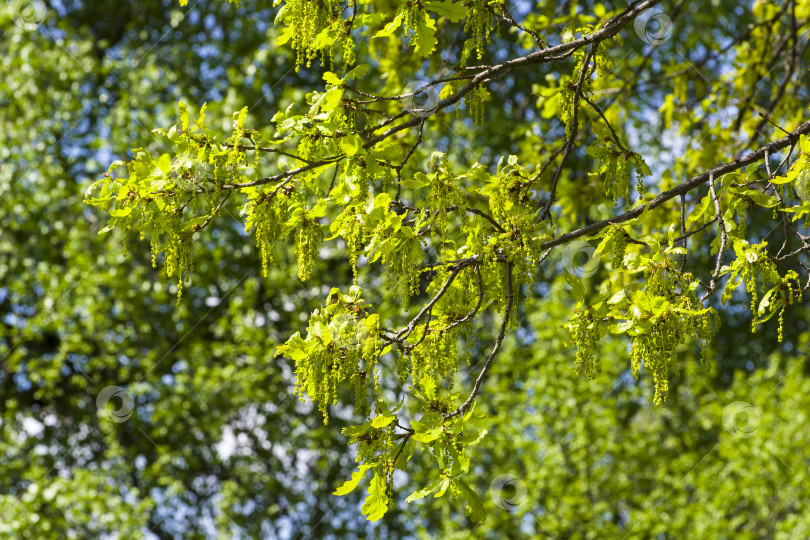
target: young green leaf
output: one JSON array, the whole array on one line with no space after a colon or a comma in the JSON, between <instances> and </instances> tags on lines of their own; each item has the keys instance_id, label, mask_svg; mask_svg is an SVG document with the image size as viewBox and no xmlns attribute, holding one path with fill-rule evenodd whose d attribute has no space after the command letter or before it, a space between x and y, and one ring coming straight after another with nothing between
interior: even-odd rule
<instances>
[{"instance_id":1,"label":"young green leaf","mask_svg":"<svg viewBox=\"0 0 810 540\"><path fill-rule=\"evenodd\" d=\"M453 481L467 504L465 511L472 521L478 523L482 521L486 518L486 512L477 493L462 479L457 477Z\"/></svg>"},{"instance_id":2,"label":"young green leaf","mask_svg":"<svg viewBox=\"0 0 810 540\"><path fill-rule=\"evenodd\" d=\"M368 521L376 521L382 518L387 511L388 496L387 495L384 480L375 468L373 477L370 484L367 497L361 508L363 515L366 515Z\"/></svg>"},{"instance_id":3,"label":"young green leaf","mask_svg":"<svg viewBox=\"0 0 810 540\"><path fill-rule=\"evenodd\" d=\"M421 499L432 493L434 491L442 484L443 480L439 480L434 483L428 486L413 493L407 497L405 501L408 503Z\"/></svg>"},{"instance_id":4,"label":"young green leaf","mask_svg":"<svg viewBox=\"0 0 810 540\"><path fill-rule=\"evenodd\" d=\"M357 471L353 472L350 479L346 481L338 488L333 493L334 495L343 496L353 491L358 485L361 480L365 477L366 473L372 466L370 465L361 465Z\"/></svg>"},{"instance_id":5,"label":"young green leaf","mask_svg":"<svg viewBox=\"0 0 810 540\"><path fill-rule=\"evenodd\" d=\"M439 15L444 17L453 22L459 22L464 19L467 14L467 8L459 3L457 4L447 1L428 1L424 3L426 9Z\"/></svg>"}]
</instances>

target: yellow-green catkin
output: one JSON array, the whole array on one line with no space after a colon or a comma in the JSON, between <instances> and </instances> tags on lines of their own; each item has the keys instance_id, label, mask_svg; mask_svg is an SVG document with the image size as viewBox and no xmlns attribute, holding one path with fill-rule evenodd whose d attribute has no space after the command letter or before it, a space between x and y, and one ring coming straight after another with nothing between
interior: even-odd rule
<instances>
[{"instance_id":1,"label":"yellow-green catkin","mask_svg":"<svg viewBox=\"0 0 810 540\"><path fill-rule=\"evenodd\" d=\"M477 60L483 59L483 54L486 44L490 42L490 35L492 27L492 16L489 10L488 4L488 0L472 0L468 5L468 12L464 30L469 35L471 35L475 45ZM498 2L492 2L494 6Z\"/></svg>"},{"instance_id":2,"label":"yellow-green catkin","mask_svg":"<svg viewBox=\"0 0 810 540\"><path fill-rule=\"evenodd\" d=\"M313 271L314 264L318 257L318 251L323 241L323 233L321 225L316 221L309 218L305 218L296 231L296 242L295 249L297 257L298 269L298 277L303 281L308 279Z\"/></svg>"},{"instance_id":3,"label":"yellow-green catkin","mask_svg":"<svg viewBox=\"0 0 810 540\"><path fill-rule=\"evenodd\" d=\"M592 313L588 310L576 312L569 327L573 340L577 347L575 365L577 374L585 374L588 379L594 379L596 375L601 372L596 350L599 337L598 321L594 319Z\"/></svg>"},{"instance_id":4,"label":"yellow-green catkin","mask_svg":"<svg viewBox=\"0 0 810 540\"><path fill-rule=\"evenodd\" d=\"M326 7L328 3L321 0L288 0L286 8L291 15L288 23L292 30L291 45L296 54L296 73L302 65L309 67L318 52L313 46L316 36L328 24L329 11Z\"/></svg>"},{"instance_id":5,"label":"yellow-green catkin","mask_svg":"<svg viewBox=\"0 0 810 540\"><path fill-rule=\"evenodd\" d=\"M247 233L253 228L260 255L263 276L268 277L269 266L273 258L273 250L276 244L283 234L283 225L286 219L283 208L283 203L263 195L252 197L251 203L247 208L247 216L245 229Z\"/></svg>"},{"instance_id":6,"label":"yellow-green catkin","mask_svg":"<svg viewBox=\"0 0 810 540\"><path fill-rule=\"evenodd\" d=\"M619 227L614 225L612 234L613 236L613 241L611 253L612 253L613 263L614 268L621 268L623 265L623 261L629 237L625 231Z\"/></svg>"},{"instance_id":7,"label":"yellow-green catkin","mask_svg":"<svg viewBox=\"0 0 810 540\"><path fill-rule=\"evenodd\" d=\"M670 307L648 320L653 324L648 330L633 337L631 351L631 364L633 376L637 378L642 361L652 375L655 389L654 402L659 405L667 400L669 391L669 371L678 372L678 362L677 349L682 345L693 340L701 347L701 361L707 364L712 356L709 344L719 325L719 317L714 309L705 310L691 285L692 275L688 273L681 273L669 267L669 262L650 267L645 294L665 299Z\"/></svg>"}]
</instances>

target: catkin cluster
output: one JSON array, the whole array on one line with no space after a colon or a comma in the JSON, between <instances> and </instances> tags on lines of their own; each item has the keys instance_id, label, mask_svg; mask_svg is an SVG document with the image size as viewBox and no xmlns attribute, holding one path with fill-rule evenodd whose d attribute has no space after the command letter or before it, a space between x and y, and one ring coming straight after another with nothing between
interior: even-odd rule
<instances>
[{"instance_id":1,"label":"catkin cluster","mask_svg":"<svg viewBox=\"0 0 810 540\"><path fill-rule=\"evenodd\" d=\"M629 237L625 231L620 227L613 224L611 233L612 237L611 255L612 254L614 268L621 268L623 265L623 261Z\"/></svg>"},{"instance_id":2,"label":"catkin cluster","mask_svg":"<svg viewBox=\"0 0 810 540\"><path fill-rule=\"evenodd\" d=\"M667 263L650 267L648 274L648 281L645 291L649 296L649 305L667 305L662 313L654 314L649 320L649 329L633 337L631 349L631 366L633 375L637 378L642 361L652 375L655 389L654 402L659 405L667 400L669 389L669 371L677 373L679 368L677 352L679 347L694 340L701 348L701 359L704 364L711 360L711 349L708 345L719 326L719 317L713 308L704 309L690 284L692 275L686 273L682 274L670 268Z\"/></svg>"},{"instance_id":3,"label":"catkin cluster","mask_svg":"<svg viewBox=\"0 0 810 540\"><path fill-rule=\"evenodd\" d=\"M268 200L259 198L251 200L251 204L247 206L246 232L255 229L256 244L260 252L263 276L267 278L270 261L272 262L274 246L283 235L283 224L286 220L286 216L282 206L276 203L275 198Z\"/></svg>"},{"instance_id":4,"label":"catkin cluster","mask_svg":"<svg viewBox=\"0 0 810 540\"><path fill-rule=\"evenodd\" d=\"M317 405L324 417L324 423L328 423L328 405L338 403L338 395L341 385L345 384L354 391L356 410L364 415L370 411L368 382L372 379L375 392L379 390L379 377L377 362L380 351L379 336L380 332L379 317L375 315L363 318L362 308L347 306L330 316L325 315L326 310L318 310L314 313L308 330L311 336L318 340L318 345L305 355L295 355L296 393L302 402L306 394Z\"/></svg>"},{"instance_id":5,"label":"catkin cluster","mask_svg":"<svg viewBox=\"0 0 810 540\"><path fill-rule=\"evenodd\" d=\"M431 380L437 385L442 381L452 377L457 370L457 358L458 326L446 331L441 321L437 321L434 327L427 329L423 342L413 349L409 356L411 377L415 385L421 386L421 381L426 379Z\"/></svg>"},{"instance_id":6,"label":"catkin cluster","mask_svg":"<svg viewBox=\"0 0 810 540\"><path fill-rule=\"evenodd\" d=\"M468 109L470 116L475 124L479 125L483 125L484 121L485 111L484 102L488 96L488 92L484 87L479 85L466 94L464 101Z\"/></svg>"},{"instance_id":7,"label":"catkin cluster","mask_svg":"<svg viewBox=\"0 0 810 540\"><path fill-rule=\"evenodd\" d=\"M560 117L565 125L566 132L566 136L570 138L573 127L574 107L577 93L576 91L583 69L590 69L585 64L586 53L580 50L575 53L576 63L571 77L562 82L559 92L559 103ZM580 94L586 94L590 91L591 85L591 78L585 75L580 88Z\"/></svg>"},{"instance_id":8,"label":"catkin cluster","mask_svg":"<svg viewBox=\"0 0 810 540\"><path fill-rule=\"evenodd\" d=\"M347 244L352 270L354 284L357 285L357 264L358 256L363 249L364 241L364 229L361 216L355 207L348 207L346 211L347 216L343 223L343 227L341 233Z\"/></svg>"},{"instance_id":9,"label":"catkin cluster","mask_svg":"<svg viewBox=\"0 0 810 540\"><path fill-rule=\"evenodd\" d=\"M385 280L386 286L394 296L402 300L404 310L408 310L410 306L410 299L419 292L419 285L420 273L418 266L421 262L421 245L419 240L415 237L403 239L399 247L383 253L382 262L385 268Z\"/></svg>"},{"instance_id":10,"label":"catkin cluster","mask_svg":"<svg viewBox=\"0 0 810 540\"><path fill-rule=\"evenodd\" d=\"M468 14L464 29L467 34L472 36L476 51L476 56L478 60L482 59L485 46L489 43L492 26L492 16L489 10L488 0L473 0L468 3ZM497 2L492 2L497 10Z\"/></svg>"},{"instance_id":11,"label":"catkin cluster","mask_svg":"<svg viewBox=\"0 0 810 540\"><path fill-rule=\"evenodd\" d=\"M754 317L752 321L752 332L756 332L757 325L767 320L778 310L778 340L782 342L783 334L784 310L789 305L802 298L802 286L795 271L788 271L783 277L779 274L776 264L767 251L767 241L751 245L743 241L734 244L738 257L731 266L732 278L728 281L721 300L726 302L739 284L738 277L742 277L746 291L750 296L750 308ZM763 299L759 296L764 293Z\"/></svg>"},{"instance_id":12,"label":"catkin cluster","mask_svg":"<svg viewBox=\"0 0 810 540\"><path fill-rule=\"evenodd\" d=\"M585 373L587 379L594 379L596 375L601 372L596 349L599 338L599 334L598 321L594 319L592 312L589 310L576 311L569 326L572 338L577 347L575 365L577 374Z\"/></svg>"},{"instance_id":13,"label":"catkin cluster","mask_svg":"<svg viewBox=\"0 0 810 540\"><path fill-rule=\"evenodd\" d=\"M781 344L783 340L784 316L785 306L792 304L796 301L802 303L802 286L798 274L794 271L790 269L782 279L779 288L779 295L782 302L782 307L779 312L778 321L778 340Z\"/></svg>"},{"instance_id":14,"label":"catkin cluster","mask_svg":"<svg viewBox=\"0 0 810 540\"><path fill-rule=\"evenodd\" d=\"M452 182L452 180L441 175L437 175L431 182L427 200L429 207L433 210L436 229L443 236L447 234L448 214L448 208L455 206L464 206L464 197L462 192Z\"/></svg>"},{"instance_id":15,"label":"catkin cluster","mask_svg":"<svg viewBox=\"0 0 810 540\"><path fill-rule=\"evenodd\" d=\"M297 258L298 270L298 276L300 280L305 281L310 277L314 264L318 257L318 252L324 237L321 225L315 220L305 216L302 222L297 229L295 239L296 243L295 248Z\"/></svg>"},{"instance_id":16,"label":"catkin cluster","mask_svg":"<svg viewBox=\"0 0 810 540\"><path fill-rule=\"evenodd\" d=\"M151 239L152 265L156 268L157 256L161 246L160 239L165 233L166 238L164 247L165 255L164 263L167 277L178 276L177 302L178 306L182 296L183 283L189 279L188 273L193 271L192 246L192 239L193 231L182 231L182 212L178 210L160 219L155 219L153 223L153 233Z\"/></svg>"},{"instance_id":17,"label":"catkin cluster","mask_svg":"<svg viewBox=\"0 0 810 540\"><path fill-rule=\"evenodd\" d=\"M302 65L310 66L317 53L313 45L315 38L328 22L329 10L324 0L288 0L286 8L291 15L289 25L292 30L291 46L296 53L296 73Z\"/></svg>"},{"instance_id":18,"label":"catkin cluster","mask_svg":"<svg viewBox=\"0 0 810 540\"><path fill-rule=\"evenodd\" d=\"M626 154L620 151L609 151L600 161L599 166L604 168L603 182L606 190L606 195L616 202L619 197L629 198L630 174L630 166Z\"/></svg>"}]
</instances>

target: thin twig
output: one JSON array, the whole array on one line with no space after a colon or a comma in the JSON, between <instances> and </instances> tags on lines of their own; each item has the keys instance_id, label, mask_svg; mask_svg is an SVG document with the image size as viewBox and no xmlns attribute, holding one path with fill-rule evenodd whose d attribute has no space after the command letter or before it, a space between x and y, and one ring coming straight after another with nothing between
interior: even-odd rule
<instances>
[{"instance_id":1,"label":"thin twig","mask_svg":"<svg viewBox=\"0 0 810 540\"><path fill-rule=\"evenodd\" d=\"M725 251L728 238L725 227L725 223L722 216L722 212L714 183L714 178L712 173L709 174L709 184L712 201L714 203L720 238L720 248L717 257L714 271L707 291L701 299L701 302L704 301L715 291L722 265L722 258Z\"/></svg>"},{"instance_id":2,"label":"thin twig","mask_svg":"<svg viewBox=\"0 0 810 540\"><path fill-rule=\"evenodd\" d=\"M680 199L680 216L681 238L683 242L682 247L687 251L688 243L688 236L686 233L685 220L686 222L685 198L685 194L681 194ZM682 273L684 271L687 261L687 253L683 253L681 263L679 271Z\"/></svg>"},{"instance_id":3,"label":"thin twig","mask_svg":"<svg viewBox=\"0 0 810 540\"><path fill-rule=\"evenodd\" d=\"M464 413L474 400L487 373L494 359L498 353L502 345L512 310L513 300L512 271L512 263L506 262L506 303L504 317L499 332L492 350L476 380L469 396L456 410L448 414L443 415L445 420L455 417Z\"/></svg>"}]
</instances>

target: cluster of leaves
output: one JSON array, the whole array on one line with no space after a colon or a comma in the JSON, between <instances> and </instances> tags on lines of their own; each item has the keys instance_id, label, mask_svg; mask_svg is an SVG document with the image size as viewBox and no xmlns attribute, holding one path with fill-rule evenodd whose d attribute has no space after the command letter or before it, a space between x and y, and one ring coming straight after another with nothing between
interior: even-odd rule
<instances>
[{"instance_id":1,"label":"cluster of leaves","mask_svg":"<svg viewBox=\"0 0 810 540\"><path fill-rule=\"evenodd\" d=\"M313 60L320 54L324 65L331 65L338 56L336 49L340 48L342 65L347 69L355 63L359 41L353 34L372 35L376 38L393 38L398 29L403 28L404 38L408 39L416 54L423 57L430 56L437 44L435 15L454 23L465 19L479 21L481 26L470 27L479 41L489 34L482 25L490 25L491 14L481 11L486 2L473 2L470 8L462 4L443 0L411 1L403 2L393 13L374 5L370 0L359 0L352 3L350 12L338 1L306 0L287 0L282 3L275 22L284 27L276 42L279 46L289 44L297 54L296 71L302 66L310 67Z\"/></svg>"},{"instance_id":2,"label":"cluster of leaves","mask_svg":"<svg viewBox=\"0 0 810 540\"><path fill-rule=\"evenodd\" d=\"M735 237L733 247L737 256L731 265L722 268L722 274L731 274L721 298L724 304L739 286L744 283L745 290L750 297L750 306L753 317L751 330L756 333L757 325L769 320L778 313L778 341L782 342L785 309L787 305L802 301L802 285L796 272L789 269L784 275L780 275L773 259L767 251L767 241L752 245L743 240Z\"/></svg>"},{"instance_id":3,"label":"cluster of leaves","mask_svg":"<svg viewBox=\"0 0 810 540\"><path fill-rule=\"evenodd\" d=\"M207 538L213 535L283 536L290 526L314 529L316 537L341 528L311 511L312 499L325 500L352 468L338 420L325 429L318 413L290 398L289 359L271 359L274 348L301 326L300 312L311 311L313 303L296 278L294 250L280 246L263 279L251 243L229 215L238 216L234 195L220 210L219 218L193 235L193 269L179 305L173 307L179 275L164 278L165 252L158 254L159 271L151 269L150 227L141 242L137 223L127 232L120 217L114 230L99 236L111 215L81 203L84 187L102 176L113 159L133 160L130 148L140 145L159 164L163 153L171 154L166 179L185 190L219 174L227 186L233 170L198 159L195 145L186 157L164 136L149 134L150 127L179 125L176 102L209 103L207 125L216 127L219 143L231 138L230 114L265 97L250 111L254 117L269 118L297 96L297 87L311 83L306 74L287 73L295 57L280 49L267 54L277 29L245 21L246 9L257 19L273 21L272 3L245 1L240 12L226 2L201 2L182 9L177 2L70 2L58 5L13 1L0 19L0 100L3 104L0 179L0 436L0 538L113 537ZM95 403L100 390L113 384L127 389L136 406L127 422L114 423ZM184 209L182 221L210 213L209 194L201 194ZM331 502L338 515L355 510L356 496ZM347 275L336 257L322 264L332 275ZM263 81L285 77L285 85L266 95ZM405 529L396 522L383 526L392 537ZM16 17L23 7L22 15L44 16L24 25ZM358 530L366 524L358 512L349 526ZM169 237L163 232L157 247L165 248ZM121 256L122 241L128 244L128 257ZM109 174L128 176L122 166ZM122 406L117 398L110 402L110 410Z\"/></svg>"},{"instance_id":4,"label":"cluster of leaves","mask_svg":"<svg viewBox=\"0 0 810 540\"><path fill-rule=\"evenodd\" d=\"M712 307L703 307L695 292L699 284L692 275L675 268L671 255L685 252L683 248L670 246L662 250L655 237L648 237L643 245L651 244L649 255L638 249L626 253L627 235L620 227L609 229L598 249L602 252L614 251L614 270L643 276L613 294L608 290L603 291L593 303L581 310L577 310L567 324L572 339L578 348L576 363L577 373L582 371L592 380L600 370L596 349L599 339L609 331L614 334L627 334L631 341L631 364L633 376L637 378L642 362L653 376L655 389L654 402L659 404L667 400L670 372L679 373L678 353L684 345L695 343L700 347L703 363L709 363L711 351L709 344L719 325L719 316ZM584 303L584 289L577 279L569 274L568 279L580 299L580 303Z\"/></svg>"},{"instance_id":5,"label":"cluster of leaves","mask_svg":"<svg viewBox=\"0 0 810 540\"><path fill-rule=\"evenodd\" d=\"M408 496L405 502L413 502L434 493L434 498L439 498L449 493L452 499L459 497L464 501L465 512L473 522L480 522L487 516L478 494L463 479L464 474L469 472L471 462L466 449L479 443L488 431L482 427L487 416L470 411L448 422L444 417L456 395L441 391L431 384L426 384L423 391L412 388L412 394L426 411L419 420L411 420L409 428L400 425L395 414L403 403L389 411L381 400L377 403L377 416L363 424L344 428L343 432L349 439L350 444L357 444L357 460L360 464L349 480L335 491L335 495L343 496L354 490L370 470L374 473L368 489L368 495L362 508L363 513L371 522L380 519L385 513L392 495L393 475L395 469L405 470L416 451L427 451L436 460L442 471L438 480Z\"/></svg>"},{"instance_id":6,"label":"cluster of leaves","mask_svg":"<svg viewBox=\"0 0 810 540\"><path fill-rule=\"evenodd\" d=\"M375 389L379 389L379 375L377 371L377 360L388 351L380 347L379 315L373 314L365 316L364 302L361 297L362 291L357 285L351 287L348 294L341 294L337 288L331 290L323 308L315 311L309 321L306 338L302 338L299 333L294 334L287 342L278 348L276 355L283 354L295 361L296 391L302 401L307 394L313 402L318 402L324 417L324 423L328 423L328 404L338 404L338 390L345 385L353 389L355 394L355 406L360 414L367 415L369 410L368 381L373 380Z\"/></svg>"},{"instance_id":7,"label":"cluster of leaves","mask_svg":"<svg viewBox=\"0 0 810 540\"><path fill-rule=\"evenodd\" d=\"M154 131L176 145L176 158L164 153L155 159L149 151L139 148L133 149L133 159L126 163L119 160L112 163L104 177L91 185L85 193L85 202L109 210L111 216L106 227L98 231L105 234L117 226L126 229L137 228L142 239L148 235L151 239L153 267L157 266L158 253L164 252L167 277L178 276L178 303L182 292L182 286L193 269L192 236L211 222L231 193L221 190L223 186L236 182L242 175L237 171L246 168L245 154L231 144L215 144L213 133L205 126L206 106L202 107L199 118L190 124L188 107L181 101L179 105L181 124L168 130L158 129ZM247 108L234 114L234 140L245 135L244 123ZM128 174L127 178L117 178L115 171L125 166Z\"/></svg>"}]
</instances>

